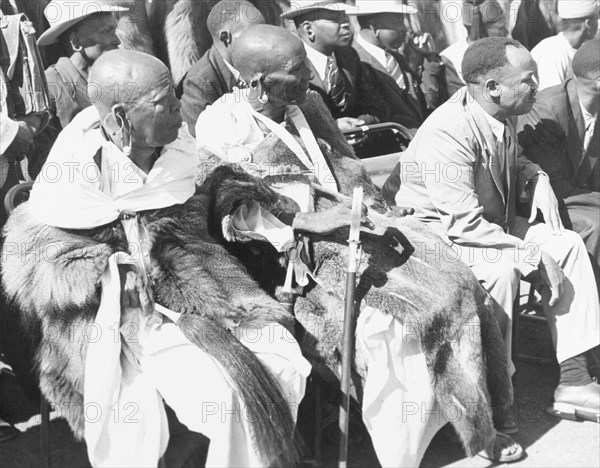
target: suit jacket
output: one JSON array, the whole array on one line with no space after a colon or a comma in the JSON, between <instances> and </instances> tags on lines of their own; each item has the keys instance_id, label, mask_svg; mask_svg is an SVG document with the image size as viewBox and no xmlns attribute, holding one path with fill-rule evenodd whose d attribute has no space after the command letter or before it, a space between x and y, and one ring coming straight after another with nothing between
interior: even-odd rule
<instances>
[{"instance_id":1,"label":"suit jacket","mask_svg":"<svg viewBox=\"0 0 600 468\"><path fill-rule=\"evenodd\" d=\"M45 73L52 102L56 115L60 121L60 124L64 129L78 113L92 105L87 92L88 78L88 73L78 69L69 58L61 57L56 64L49 67Z\"/></svg>"},{"instance_id":2,"label":"suit jacket","mask_svg":"<svg viewBox=\"0 0 600 468\"><path fill-rule=\"evenodd\" d=\"M520 117L517 126L519 142L525 155L531 160L539 164L550 177L552 185L557 196L563 199L579 193L600 190L600 164L596 164L593 173L589 156L599 154L600 150L599 142L600 134L597 121L594 133L586 154L583 150L585 125L574 80L571 79L562 84L542 90L538 95L536 103L530 113Z\"/></svg>"},{"instance_id":3,"label":"suit jacket","mask_svg":"<svg viewBox=\"0 0 600 468\"><path fill-rule=\"evenodd\" d=\"M401 185L396 198L397 205L415 207L417 217L426 222L439 234L450 242L465 246L486 247L501 249L516 249L514 258L522 273L526 275L535 269L539 258L518 238L509 234L514 225L517 198L524 190L526 185L541 169L523 157L517 158L517 147L513 126L508 122L505 131L509 142L507 154L500 153L494 136L481 108L470 103L471 99L466 86L432 114L420 128L400 162Z\"/></svg>"},{"instance_id":4,"label":"suit jacket","mask_svg":"<svg viewBox=\"0 0 600 468\"><path fill-rule=\"evenodd\" d=\"M320 78L318 73L311 62L307 60L308 65L312 72L313 76L309 87L320 94L335 119L343 117L351 117L364 119L367 125L387 120L390 111L388 106L381 95L375 89L371 68L362 64L358 55L352 47L341 47L336 49L334 53L345 87L344 94L345 104L341 109L333 103L331 96L326 91L326 85Z\"/></svg>"},{"instance_id":5,"label":"suit jacket","mask_svg":"<svg viewBox=\"0 0 600 468\"><path fill-rule=\"evenodd\" d=\"M223 95L231 92L237 83L236 79L231 71L216 48L212 46L197 63L192 66L183 80L183 94L181 99L182 107L181 111L184 122L187 122L190 133L195 137L195 127L198 117L208 106L212 104Z\"/></svg>"}]
</instances>

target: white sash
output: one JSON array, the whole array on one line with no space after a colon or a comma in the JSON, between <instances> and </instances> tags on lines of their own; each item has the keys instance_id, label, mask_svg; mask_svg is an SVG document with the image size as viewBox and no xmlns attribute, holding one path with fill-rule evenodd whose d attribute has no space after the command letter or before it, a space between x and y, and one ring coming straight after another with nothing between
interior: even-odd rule
<instances>
[{"instance_id":1,"label":"white sash","mask_svg":"<svg viewBox=\"0 0 600 468\"><path fill-rule=\"evenodd\" d=\"M311 170L321 185L334 193L339 193L337 184L310 127L304 115L298 106L291 105L286 107L286 113L295 126L299 133L300 137L307 147L308 155L290 132L281 125L277 123L265 116L253 110L252 115L285 143L307 169Z\"/></svg>"}]
</instances>

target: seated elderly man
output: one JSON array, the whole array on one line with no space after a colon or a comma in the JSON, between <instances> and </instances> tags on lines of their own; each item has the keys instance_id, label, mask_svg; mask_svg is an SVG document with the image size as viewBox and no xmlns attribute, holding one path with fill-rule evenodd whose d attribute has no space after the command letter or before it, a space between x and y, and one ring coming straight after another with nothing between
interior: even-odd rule
<instances>
[{"instance_id":1,"label":"seated elderly man","mask_svg":"<svg viewBox=\"0 0 600 468\"><path fill-rule=\"evenodd\" d=\"M600 421L600 386L590 378L584 353L600 344L600 307L591 264L581 237L572 231L565 231L560 220L557 201L548 176L539 166L522 157L517 158L517 142L511 118L531 111L537 90L536 64L527 50L515 40L495 37L482 39L472 44L465 54L462 69L467 85L452 100L435 111L421 128L400 161L401 184L395 202L415 206L417 217L434 229L472 270L495 300L498 319L505 333L507 351L510 347L512 309L521 277L541 276L544 286L542 296L561 371L559 384L555 392L554 408L560 415ZM524 192L531 198L531 216L529 220L516 216L516 201ZM534 222L540 210L546 223Z\"/></svg>"},{"instance_id":2,"label":"seated elderly man","mask_svg":"<svg viewBox=\"0 0 600 468\"><path fill-rule=\"evenodd\" d=\"M139 52L112 51L99 58L91 69L90 79L100 91L94 106L82 111L61 134L32 191L30 201L17 208L6 226L3 248L2 283L7 303L18 308L25 327L42 330L35 349L42 392L57 409L63 409L76 436L85 438L92 466L157 466L168 441L163 400L174 410L179 420L191 430L205 434L211 440L206 466L290 466L295 462L293 414L304 393L305 378L311 371L291 333L295 322L288 312L259 288L236 260L206 234L204 199L195 195L194 170L197 160L193 140L183 124L169 71L158 59ZM129 92L114 93L115 87Z\"/></svg>"},{"instance_id":3,"label":"seated elderly man","mask_svg":"<svg viewBox=\"0 0 600 468\"><path fill-rule=\"evenodd\" d=\"M310 76L303 42L285 29L268 26L252 26L240 36L231 57L247 87L224 96L200 115L196 128L198 145L204 165L229 164L211 172L202 168L200 177L208 176L202 188L211 198L211 229L245 263L265 289L280 298L294 303L294 313L306 330L302 340L302 349L320 375L335 385L339 372L345 290L339 286L347 268L346 228L350 218L348 196L356 186L363 187L372 229L361 232L363 255L359 270L355 387L377 455L383 466L417 466L435 432L450 419L470 456L482 450L481 455L503 463L522 457L522 447L494 429L491 416L499 429L517 430L510 412L512 394L503 342L486 295L467 266L435 251L436 237L409 217L393 217L317 93L308 90Z\"/></svg>"},{"instance_id":4,"label":"seated elderly man","mask_svg":"<svg viewBox=\"0 0 600 468\"><path fill-rule=\"evenodd\" d=\"M232 91L239 78L239 72L233 68L230 62L231 51L239 35L252 24L264 24L265 21L260 11L250 2L243 0L222 0L211 9L207 19L207 28L211 35L213 42L212 46L199 61L190 68L183 80L183 93L181 98L183 119L188 125L190 133L195 137L195 124L199 115L206 107L214 102L223 95Z\"/></svg>"},{"instance_id":5,"label":"seated elderly man","mask_svg":"<svg viewBox=\"0 0 600 468\"><path fill-rule=\"evenodd\" d=\"M600 39L586 42L576 53L573 62L574 77L563 84L548 88L540 92L531 112L519 118L517 129L519 143L528 159L538 164L549 176L553 189L561 204L561 219L566 226L581 235L594 262L597 282L600 286L600 163L600 133L598 129L598 112L600 108Z\"/></svg>"}]
</instances>

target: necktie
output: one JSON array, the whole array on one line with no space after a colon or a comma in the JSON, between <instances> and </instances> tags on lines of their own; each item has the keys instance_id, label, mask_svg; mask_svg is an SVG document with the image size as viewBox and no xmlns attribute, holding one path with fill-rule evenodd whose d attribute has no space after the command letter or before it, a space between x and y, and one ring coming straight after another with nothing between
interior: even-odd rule
<instances>
[{"instance_id":1,"label":"necktie","mask_svg":"<svg viewBox=\"0 0 600 468\"><path fill-rule=\"evenodd\" d=\"M327 60L327 67L326 80L327 92L333 103L337 107L343 107L345 104L345 99L344 95L345 87L343 78L341 75L335 59L332 55Z\"/></svg>"},{"instance_id":2,"label":"necktie","mask_svg":"<svg viewBox=\"0 0 600 468\"><path fill-rule=\"evenodd\" d=\"M399 64L395 58L390 54L386 52L386 70L390 75L396 82L401 89L406 89L406 84L404 76Z\"/></svg>"}]
</instances>

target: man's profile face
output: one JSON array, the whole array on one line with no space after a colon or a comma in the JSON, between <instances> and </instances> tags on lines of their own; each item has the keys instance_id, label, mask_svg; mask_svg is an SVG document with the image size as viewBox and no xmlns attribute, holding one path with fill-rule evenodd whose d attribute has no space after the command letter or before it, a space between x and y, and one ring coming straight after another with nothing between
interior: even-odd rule
<instances>
[{"instance_id":1,"label":"man's profile face","mask_svg":"<svg viewBox=\"0 0 600 468\"><path fill-rule=\"evenodd\" d=\"M535 62L528 51L523 47L519 48L512 46L508 46L506 52L508 63L503 69L499 70L498 75L496 80L498 84L500 95L498 104L511 115L522 115L527 113L532 109L538 89L539 80L537 74L537 67Z\"/></svg>"},{"instance_id":2,"label":"man's profile face","mask_svg":"<svg viewBox=\"0 0 600 468\"><path fill-rule=\"evenodd\" d=\"M350 45L352 38L349 20L344 11L318 10L312 13L313 20L311 22L312 29L315 34L315 45L323 45L326 47L342 47Z\"/></svg>"},{"instance_id":3,"label":"man's profile face","mask_svg":"<svg viewBox=\"0 0 600 468\"><path fill-rule=\"evenodd\" d=\"M111 50L117 49L121 43L116 34L117 23L111 13L100 13L91 16L77 25L76 33L80 43L89 59L93 61L97 59L104 53Z\"/></svg>"},{"instance_id":4,"label":"man's profile face","mask_svg":"<svg viewBox=\"0 0 600 468\"><path fill-rule=\"evenodd\" d=\"M377 14L374 19L374 24L377 31L377 36L383 48L395 50L402 46L405 41L408 29L407 27L405 15L396 13Z\"/></svg>"},{"instance_id":5,"label":"man's profile face","mask_svg":"<svg viewBox=\"0 0 600 468\"><path fill-rule=\"evenodd\" d=\"M181 105L175 94L172 78L166 68L160 73L152 74L152 77L148 76L148 81L153 83L148 93L144 94L137 104L126 113L132 124L134 140L142 142L151 147L161 147L172 142L177 138L182 122L180 111ZM144 89L142 84L140 89Z\"/></svg>"}]
</instances>

